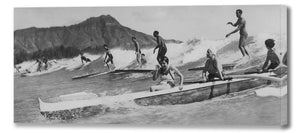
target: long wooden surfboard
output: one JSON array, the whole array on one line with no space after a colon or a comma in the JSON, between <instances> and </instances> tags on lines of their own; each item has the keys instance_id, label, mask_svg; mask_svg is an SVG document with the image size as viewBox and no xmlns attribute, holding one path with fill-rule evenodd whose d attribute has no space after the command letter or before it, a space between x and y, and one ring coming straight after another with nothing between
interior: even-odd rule
<instances>
[{"instance_id":1,"label":"long wooden surfboard","mask_svg":"<svg viewBox=\"0 0 300 133\"><path fill-rule=\"evenodd\" d=\"M229 70L233 69L236 64L237 63L233 63L229 64L223 64L222 67L224 70ZM187 70L189 71L199 71L204 70L204 66L199 66L201 67L191 68Z\"/></svg>"},{"instance_id":2,"label":"long wooden surfboard","mask_svg":"<svg viewBox=\"0 0 300 133\"><path fill-rule=\"evenodd\" d=\"M86 78L87 77L99 74L100 73L102 72L96 72L94 73L90 73L82 75L72 77L73 80L76 79Z\"/></svg>"},{"instance_id":3,"label":"long wooden surfboard","mask_svg":"<svg viewBox=\"0 0 300 133\"><path fill-rule=\"evenodd\" d=\"M117 73L148 73L154 71L153 69L118 69L114 70L106 72L99 72L88 74L77 76L72 77L72 79L78 79L85 78L89 77L87 78L95 77L107 74L114 73L114 74Z\"/></svg>"}]
</instances>

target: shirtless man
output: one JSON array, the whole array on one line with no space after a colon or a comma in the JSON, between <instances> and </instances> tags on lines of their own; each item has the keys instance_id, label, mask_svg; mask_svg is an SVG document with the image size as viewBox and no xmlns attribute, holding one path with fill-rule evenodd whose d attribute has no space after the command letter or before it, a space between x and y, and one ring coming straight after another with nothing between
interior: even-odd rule
<instances>
[{"instance_id":1,"label":"shirtless man","mask_svg":"<svg viewBox=\"0 0 300 133\"><path fill-rule=\"evenodd\" d=\"M160 82L156 85L150 87L150 92L162 90L169 89L173 88L175 86L173 74L172 76L173 71L177 76L181 77L180 78L180 83L179 90L182 90L182 87L184 78L180 71L175 67L169 65L169 59L167 57L163 57L161 61L161 66L157 65L156 69L153 75L153 80L158 80L156 79L160 78Z\"/></svg>"},{"instance_id":2,"label":"shirtless man","mask_svg":"<svg viewBox=\"0 0 300 133\"><path fill-rule=\"evenodd\" d=\"M160 63L162 59L163 58L165 57L167 50L167 48L163 38L160 36L159 37L159 33L158 31L154 31L153 34L153 35L156 39L157 43L157 46L154 48L153 53L155 53L155 51L158 47L159 51L158 49L157 60L159 64L160 64Z\"/></svg>"},{"instance_id":3,"label":"shirtless man","mask_svg":"<svg viewBox=\"0 0 300 133\"><path fill-rule=\"evenodd\" d=\"M205 81L210 81L216 79L214 78L218 78L222 80L224 79L223 76L222 70L222 66L218 61L216 58L216 56L209 48L207 51L207 56L208 60L206 61L204 69L202 74L204 82ZM208 76L207 74L208 72Z\"/></svg>"},{"instance_id":4,"label":"shirtless man","mask_svg":"<svg viewBox=\"0 0 300 133\"><path fill-rule=\"evenodd\" d=\"M273 49L273 48L275 45L275 43L273 39L267 39L265 42L266 48L268 49L267 56L267 57L261 71L268 71L274 69L276 69L280 64L280 60L279 58Z\"/></svg>"},{"instance_id":5,"label":"shirtless man","mask_svg":"<svg viewBox=\"0 0 300 133\"><path fill-rule=\"evenodd\" d=\"M110 64L114 65L113 60L113 56L109 50L107 45L105 43L104 48L106 51L104 62L104 64L105 62L109 70L111 70L108 63L112 63Z\"/></svg>"},{"instance_id":6,"label":"shirtless man","mask_svg":"<svg viewBox=\"0 0 300 133\"><path fill-rule=\"evenodd\" d=\"M82 65L84 65L84 61L86 63L91 62L91 60L83 55L83 53L80 53Z\"/></svg>"},{"instance_id":7,"label":"shirtless man","mask_svg":"<svg viewBox=\"0 0 300 133\"><path fill-rule=\"evenodd\" d=\"M132 40L135 46L135 49L136 59L139 65L140 64L141 66L141 53L140 46L135 37L132 37Z\"/></svg>"},{"instance_id":8,"label":"shirtless man","mask_svg":"<svg viewBox=\"0 0 300 133\"><path fill-rule=\"evenodd\" d=\"M250 56L245 48L245 42L248 36L248 34L246 30L246 20L240 16L242 16L242 11L241 9L237 9L236 11L236 15L238 19L236 23L234 24L231 22L226 23L229 24L235 27L238 27L235 30L227 34L226 37L229 37L230 35L235 33L239 31L240 35L239 44L239 48L244 58L245 54L246 55L250 57Z\"/></svg>"}]
</instances>

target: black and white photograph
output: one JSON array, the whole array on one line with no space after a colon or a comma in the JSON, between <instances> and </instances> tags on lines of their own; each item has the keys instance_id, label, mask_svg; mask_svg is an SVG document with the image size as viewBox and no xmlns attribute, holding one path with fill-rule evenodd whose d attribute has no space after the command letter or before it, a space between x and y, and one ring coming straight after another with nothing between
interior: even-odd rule
<instances>
[{"instance_id":1,"label":"black and white photograph","mask_svg":"<svg viewBox=\"0 0 300 133\"><path fill-rule=\"evenodd\" d=\"M266 126L281 127L289 125L288 66L290 62L288 56L288 7L283 5L210 5L196 6L160 6L64 7L14 7L13 12L13 59L14 63L13 86L13 123L40 124L50 125L55 124L78 124L129 125L134 127L147 126L174 126L179 127L200 126Z\"/></svg>"}]
</instances>

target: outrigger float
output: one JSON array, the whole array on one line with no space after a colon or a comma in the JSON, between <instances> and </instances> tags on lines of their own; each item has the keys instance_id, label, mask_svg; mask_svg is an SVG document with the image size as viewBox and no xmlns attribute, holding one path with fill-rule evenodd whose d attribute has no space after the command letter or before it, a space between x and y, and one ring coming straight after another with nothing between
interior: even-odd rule
<instances>
[{"instance_id":1,"label":"outrigger float","mask_svg":"<svg viewBox=\"0 0 300 133\"><path fill-rule=\"evenodd\" d=\"M98 96L97 94L89 93L82 92L68 95L64 95L54 98L42 100L39 97L39 105L41 114L47 118L52 119L60 119L64 120L69 119L75 119L80 117L93 115L106 112L110 107L118 107L129 103L142 106L161 105L166 105L185 104L207 100L215 97L245 90L261 86L267 84L270 80L275 81L281 81L281 78L275 77L277 75L271 72L271 73L252 74L244 75L232 75L231 77L227 77L226 80L218 80L210 82L188 82L184 85L182 91L177 86L171 89L152 92L146 91L119 95L113 96Z\"/></svg>"}]
</instances>

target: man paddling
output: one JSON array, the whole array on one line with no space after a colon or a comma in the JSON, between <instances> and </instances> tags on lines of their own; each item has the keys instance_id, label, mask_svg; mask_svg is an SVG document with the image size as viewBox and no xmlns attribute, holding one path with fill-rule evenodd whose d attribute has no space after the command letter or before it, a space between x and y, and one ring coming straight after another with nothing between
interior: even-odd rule
<instances>
[{"instance_id":1,"label":"man paddling","mask_svg":"<svg viewBox=\"0 0 300 133\"><path fill-rule=\"evenodd\" d=\"M111 70L108 63L112 63L110 64L114 65L113 60L113 56L108 48L108 47L105 43L104 46L105 51L106 49L105 57L104 61L107 66L109 70Z\"/></svg>"},{"instance_id":2,"label":"man paddling","mask_svg":"<svg viewBox=\"0 0 300 133\"><path fill-rule=\"evenodd\" d=\"M202 74L204 82L205 81L211 81L215 79L216 78L218 78L222 80L225 78L223 78L222 67L221 63L219 63L217 59L215 54L209 49L207 51L207 58L208 58L206 62L205 63L204 69Z\"/></svg>"},{"instance_id":3,"label":"man paddling","mask_svg":"<svg viewBox=\"0 0 300 133\"><path fill-rule=\"evenodd\" d=\"M158 80L156 79L160 78L160 82L156 85L150 87L150 92L162 90L169 89L173 88L175 85L174 80L174 76L172 75L173 71L178 77L179 75L180 80L180 84L179 89L182 90L183 80L184 78L180 71L175 67L169 65L169 60L166 56L161 59L160 66L158 65L156 66L156 70L154 72L153 76L153 80Z\"/></svg>"},{"instance_id":4,"label":"man paddling","mask_svg":"<svg viewBox=\"0 0 300 133\"><path fill-rule=\"evenodd\" d=\"M164 40L160 35L159 37L159 33L158 31L154 31L153 34L154 37L156 38L157 46L154 48L153 53L155 53L155 51L158 47L159 51L158 49L157 59L158 63L160 63L162 59L163 58L165 57L167 50L167 48Z\"/></svg>"},{"instance_id":5,"label":"man paddling","mask_svg":"<svg viewBox=\"0 0 300 133\"><path fill-rule=\"evenodd\" d=\"M141 65L141 53L140 46L135 37L132 37L132 40L135 46L135 49L136 59L139 65Z\"/></svg>"},{"instance_id":6,"label":"man paddling","mask_svg":"<svg viewBox=\"0 0 300 133\"><path fill-rule=\"evenodd\" d=\"M235 30L227 34L226 37L229 37L230 35L235 33L239 31L240 35L239 44L239 48L244 58L246 54L247 56L251 57L250 56L247 51L245 47L245 42L248 36L248 34L246 30L246 21L242 16L242 11L241 9L237 9L236 12L236 16L238 19L236 23L234 24L231 22L226 23L229 24L233 26L234 27L238 27Z\"/></svg>"},{"instance_id":7,"label":"man paddling","mask_svg":"<svg viewBox=\"0 0 300 133\"><path fill-rule=\"evenodd\" d=\"M85 63L91 62L91 60L83 55L83 53L80 53L82 65L83 65L85 61Z\"/></svg>"}]
</instances>

